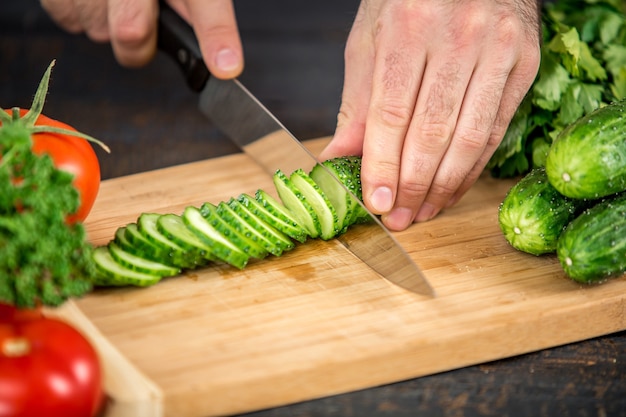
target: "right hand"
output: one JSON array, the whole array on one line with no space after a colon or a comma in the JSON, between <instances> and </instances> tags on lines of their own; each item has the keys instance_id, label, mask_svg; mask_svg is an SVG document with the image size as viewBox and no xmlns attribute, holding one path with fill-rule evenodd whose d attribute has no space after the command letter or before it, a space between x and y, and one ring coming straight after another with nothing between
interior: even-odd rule
<instances>
[{"instance_id":1,"label":"right hand","mask_svg":"<svg viewBox=\"0 0 626 417\"><path fill-rule=\"evenodd\" d=\"M71 33L85 33L91 39L98 42L110 42L117 61L124 66L135 67L147 64L153 57L156 51L157 35L158 0L41 0L42 7L59 26ZM234 78L243 71L243 53L233 6L232 0L168 0L169 4L193 27L199 42L203 58L213 76L219 78Z\"/></svg>"}]
</instances>

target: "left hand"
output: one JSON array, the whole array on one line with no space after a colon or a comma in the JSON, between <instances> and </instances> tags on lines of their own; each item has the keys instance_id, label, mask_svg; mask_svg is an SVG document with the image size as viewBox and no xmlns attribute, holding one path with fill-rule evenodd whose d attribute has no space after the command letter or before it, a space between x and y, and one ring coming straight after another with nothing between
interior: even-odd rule
<instances>
[{"instance_id":1,"label":"left hand","mask_svg":"<svg viewBox=\"0 0 626 417\"><path fill-rule=\"evenodd\" d=\"M403 230L413 222L429 220L444 208L455 204L477 179L502 139L513 115L535 78L540 62L540 32L538 3L532 0L464 0L450 1L362 0L346 46L345 83L336 132L331 142L320 156L321 160L340 155L362 155L362 182L364 203L392 230Z\"/></svg>"}]
</instances>

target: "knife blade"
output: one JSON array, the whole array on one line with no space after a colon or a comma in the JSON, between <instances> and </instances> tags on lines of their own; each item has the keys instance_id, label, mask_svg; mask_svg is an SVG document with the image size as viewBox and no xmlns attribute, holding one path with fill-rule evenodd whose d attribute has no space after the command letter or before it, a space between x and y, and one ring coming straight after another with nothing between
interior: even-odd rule
<instances>
[{"instance_id":1,"label":"knife blade","mask_svg":"<svg viewBox=\"0 0 626 417\"><path fill-rule=\"evenodd\" d=\"M158 48L175 60L180 67L190 88L199 93L199 110L271 176L279 169L288 174L299 168L310 171L319 161L267 108L236 79L224 80L211 76L202 58L198 43L192 28L172 9L164 1L160 1L160 9L158 25ZM434 290L418 267L381 221L361 204L370 215L372 221L359 227L360 233L345 233L337 237L349 251L385 279L407 290L431 297L435 296ZM351 192L342 184L346 192Z\"/></svg>"}]
</instances>

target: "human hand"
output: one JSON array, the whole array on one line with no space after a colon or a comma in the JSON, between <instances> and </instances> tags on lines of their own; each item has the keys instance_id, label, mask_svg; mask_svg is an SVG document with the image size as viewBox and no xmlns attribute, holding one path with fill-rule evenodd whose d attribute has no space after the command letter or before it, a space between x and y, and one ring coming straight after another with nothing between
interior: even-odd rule
<instances>
[{"instance_id":1,"label":"human hand","mask_svg":"<svg viewBox=\"0 0 626 417\"><path fill-rule=\"evenodd\" d=\"M362 0L346 45L344 88L336 132L331 142L320 155L321 159L344 155L362 155L362 182L364 203L392 230L403 230L413 222L429 220L446 207L454 205L477 179L500 142L516 110L535 78L540 62L540 33L538 3L532 0L466 0L450 1Z\"/></svg>"},{"instance_id":2,"label":"human hand","mask_svg":"<svg viewBox=\"0 0 626 417\"><path fill-rule=\"evenodd\" d=\"M120 64L131 67L144 65L150 61L155 54L157 43L157 34L158 0L41 0L42 6L57 24L71 33L86 33L89 38L98 42L110 41L116 58ZM235 16L232 0L171 0L167 2L195 29L204 60L212 74L219 78L232 78L238 76L243 68L243 53Z\"/></svg>"}]
</instances>

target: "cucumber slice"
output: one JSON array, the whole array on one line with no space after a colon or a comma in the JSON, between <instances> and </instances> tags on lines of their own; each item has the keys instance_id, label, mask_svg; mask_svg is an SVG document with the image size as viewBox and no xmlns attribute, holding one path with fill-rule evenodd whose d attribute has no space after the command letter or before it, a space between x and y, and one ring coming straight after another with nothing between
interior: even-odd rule
<instances>
[{"instance_id":1,"label":"cucumber slice","mask_svg":"<svg viewBox=\"0 0 626 417\"><path fill-rule=\"evenodd\" d=\"M281 170L277 170L273 177L273 181L277 192L284 205L293 215L299 224L303 226L307 231L310 237L315 238L319 237L322 232L320 221L316 212L302 193Z\"/></svg>"},{"instance_id":2,"label":"cucumber slice","mask_svg":"<svg viewBox=\"0 0 626 417\"><path fill-rule=\"evenodd\" d=\"M254 258L261 259L267 256L268 252L260 245L236 230L237 229L225 221L220 216L217 210L217 206L207 202L200 207L200 211L203 217L207 219L212 225L217 230L225 237L241 250L245 253Z\"/></svg>"},{"instance_id":3,"label":"cucumber slice","mask_svg":"<svg viewBox=\"0 0 626 417\"><path fill-rule=\"evenodd\" d=\"M271 226L238 200L231 198L228 203L232 210L238 214L241 218L249 224L259 233L265 237L272 245L280 250L281 253L287 250L291 250L295 246L293 241L285 234Z\"/></svg>"},{"instance_id":4,"label":"cucumber slice","mask_svg":"<svg viewBox=\"0 0 626 417\"><path fill-rule=\"evenodd\" d=\"M142 287L153 285L160 281L161 277L156 275L139 272L125 267L114 260L107 246L102 246L95 248L92 255L96 269L100 275L94 280L94 285L99 286L121 286L132 285Z\"/></svg>"},{"instance_id":5,"label":"cucumber slice","mask_svg":"<svg viewBox=\"0 0 626 417\"><path fill-rule=\"evenodd\" d=\"M124 228L124 237L130 246L124 248L129 252L142 257L155 261L164 263L171 266L180 267L181 261L174 258L169 250L165 250L161 247L153 243L140 233L139 229L136 223L129 223Z\"/></svg>"},{"instance_id":6,"label":"cucumber slice","mask_svg":"<svg viewBox=\"0 0 626 417\"><path fill-rule=\"evenodd\" d=\"M177 275L180 273L180 269L172 266L167 265L157 262L135 255L124 250L117 244L111 241L108 245L108 249L111 254L111 257L119 264L129 269L139 272L160 277L167 277Z\"/></svg>"},{"instance_id":7,"label":"cucumber slice","mask_svg":"<svg viewBox=\"0 0 626 417\"><path fill-rule=\"evenodd\" d=\"M137 220L138 231L149 241L159 247L161 251L167 253L176 266L184 269L193 268L202 263L198 258L195 253L186 252L183 248L175 243L160 232L157 227L158 218L162 215L154 213L142 213ZM163 262L168 262L164 260Z\"/></svg>"},{"instance_id":8,"label":"cucumber slice","mask_svg":"<svg viewBox=\"0 0 626 417\"><path fill-rule=\"evenodd\" d=\"M248 261L250 256L244 252L223 235L204 217L199 209L190 205L183 212L182 218L186 226L211 249L214 256L227 263L240 269L244 268Z\"/></svg>"},{"instance_id":9,"label":"cucumber slice","mask_svg":"<svg viewBox=\"0 0 626 417\"><path fill-rule=\"evenodd\" d=\"M256 199L246 194L241 194L237 199L243 206L250 210L253 214L257 216L264 222L293 239L299 242L304 243L309 236L307 230L301 226L289 211L281 204L263 190L258 190L255 194Z\"/></svg>"},{"instance_id":10,"label":"cucumber slice","mask_svg":"<svg viewBox=\"0 0 626 417\"><path fill-rule=\"evenodd\" d=\"M239 233L252 240L257 244L263 247L265 251L279 257L283 251L281 246L274 243L253 227L236 212L233 209L228 203L221 201L217 207L217 213L223 220L237 230Z\"/></svg>"},{"instance_id":11,"label":"cucumber slice","mask_svg":"<svg viewBox=\"0 0 626 417\"><path fill-rule=\"evenodd\" d=\"M194 234L185 224L181 216L172 213L161 215L157 220L156 227L162 234L186 251L195 253L197 257L206 261L203 263L216 260L215 256L212 253L212 249Z\"/></svg>"},{"instance_id":12,"label":"cucumber slice","mask_svg":"<svg viewBox=\"0 0 626 417\"><path fill-rule=\"evenodd\" d=\"M113 242L114 242L119 245L122 249L126 250L127 249L133 249L133 246L128 239L125 234L126 234L126 227L124 226L125 227L120 227L115 231Z\"/></svg>"},{"instance_id":13,"label":"cucumber slice","mask_svg":"<svg viewBox=\"0 0 626 417\"><path fill-rule=\"evenodd\" d=\"M339 180L355 195L358 201L351 195L352 213L347 222L348 227L353 224L367 222L371 220L369 214L359 202L362 201L361 166L361 157L355 156L344 156L324 161L323 165L336 175Z\"/></svg>"},{"instance_id":14,"label":"cucumber slice","mask_svg":"<svg viewBox=\"0 0 626 417\"><path fill-rule=\"evenodd\" d=\"M342 187L336 176L331 173L328 169L324 169L321 164L317 164L311 171L310 176L325 194L335 208L339 227L339 233L344 233L350 225L352 213L355 208L358 204L353 196Z\"/></svg>"},{"instance_id":15,"label":"cucumber slice","mask_svg":"<svg viewBox=\"0 0 626 417\"><path fill-rule=\"evenodd\" d=\"M291 183L300 191L304 198L311 206L315 212L320 226L320 239L327 240L334 238L339 233L344 223L339 224L338 216L334 207L330 201L321 189L311 178L308 174L301 169L297 169L291 174L290 179Z\"/></svg>"}]
</instances>

